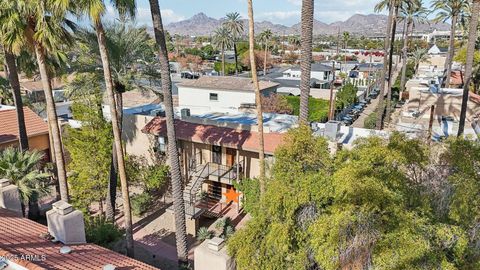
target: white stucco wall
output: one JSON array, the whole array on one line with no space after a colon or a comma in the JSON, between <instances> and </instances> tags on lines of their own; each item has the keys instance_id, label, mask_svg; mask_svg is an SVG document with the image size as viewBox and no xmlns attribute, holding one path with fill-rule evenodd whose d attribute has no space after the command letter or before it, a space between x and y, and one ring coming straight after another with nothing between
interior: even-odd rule
<instances>
[{"instance_id":1,"label":"white stucco wall","mask_svg":"<svg viewBox=\"0 0 480 270\"><path fill-rule=\"evenodd\" d=\"M189 108L192 114L202 114L210 112L236 113L241 104L246 103L255 104L255 92L237 91L230 91L215 89L211 89L189 88L180 86L178 95L179 97L179 108ZM217 94L219 99L215 101L210 100L210 93Z\"/></svg>"}]
</instances>

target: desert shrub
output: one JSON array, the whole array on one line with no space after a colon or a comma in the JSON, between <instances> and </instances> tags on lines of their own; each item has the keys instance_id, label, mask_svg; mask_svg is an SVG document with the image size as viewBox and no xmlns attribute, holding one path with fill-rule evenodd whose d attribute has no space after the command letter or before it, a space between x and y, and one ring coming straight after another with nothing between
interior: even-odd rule
<instances>
[{"instance_id":1,"label":"desert shrub","mask_svg":"<svg viewBox=\"0 0 480 270\"><path fill-rule=\"evenodd\" d=\"M132 213L136 216L140 216L147 212L148 210L151 206L153 202L153 196L146 192L143 193L134 195L131 199L131 203Z\"/></svg>"},{"instance_id":2,"label":"desert shrub","mask_svg":"<svg viewBox=\"0 0 480 270\"><path fill-rule=\"evenodd\" d=\"M113 244L119 240L123 237L123 230L118 227L114 224L105 220L103 217L93 217L86 221L85 227L86 231L86 238L87 242L96 244L107 248L111 248Z\"/></svg>"}]
</instances>

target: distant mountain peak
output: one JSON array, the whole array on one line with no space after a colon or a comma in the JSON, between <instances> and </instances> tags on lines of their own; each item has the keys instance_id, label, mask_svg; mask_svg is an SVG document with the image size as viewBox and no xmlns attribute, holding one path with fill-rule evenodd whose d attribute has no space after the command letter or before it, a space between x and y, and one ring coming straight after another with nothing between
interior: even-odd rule
<instances>
[{"instance_id":1,"label":"distant mountain peak","mask_svg":"<svg viewBox=\"0 0 480 270\"><path fill-rule=\"evenodd\" d=\"M328 24L318 20L314 20L314 35L328 35L337 34L338 31L361 35L372 35L384 33L387 20L387 16L380 14L355 14L346 20L335 22ZM181 21L168 24L165 28L172 34L203 36L209 36L221 25L224 19L217 19L210 17L201 11L188 19ZM283 25L273 23L269 21L257 21L255 24L256 31L259 32L268 29L277 34L285 35L300 34L302 24L298 23L290 27ZM426 24L417 26L418 31L430 31L435 29L440 30L449 30L449 24L435 24L431 25ZM402 27L401 25L397 28L400 31Z\"/></svg>"}]
</instances>

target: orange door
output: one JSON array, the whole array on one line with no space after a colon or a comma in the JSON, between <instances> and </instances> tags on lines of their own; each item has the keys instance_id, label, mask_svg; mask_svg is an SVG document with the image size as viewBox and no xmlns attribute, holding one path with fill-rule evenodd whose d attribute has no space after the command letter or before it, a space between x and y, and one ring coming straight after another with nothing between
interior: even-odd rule
<instances>
[{"instance_id":1,"label":"orange door","mask_svg":"<svg viewBox=\"0 0 480 270\"><path fill-rule=\"evenodd\" d=\"M233 166L235 162L236 151L235 149L227 148L226 151L226 160L227 166Z\"/></svg>"}]
</instances>

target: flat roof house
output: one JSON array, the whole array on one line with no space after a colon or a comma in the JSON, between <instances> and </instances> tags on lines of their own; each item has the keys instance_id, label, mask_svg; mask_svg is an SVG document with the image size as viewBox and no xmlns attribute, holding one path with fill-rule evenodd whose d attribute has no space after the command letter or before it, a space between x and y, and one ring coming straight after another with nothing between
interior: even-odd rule
<instances>
[{"instance_id":1,"label":"flat roof house","mask_svg":"<svg viewBox=\"0 0 480 270\"><path fill-rule=\"evenodd\" d=\"M222 77L224 76L212 77L204 76L196 80L191 80L183 82L177 84L178 90L178 101L180 109L189 108L192 114L200 114L212 112L231 113L237 113L244 108L254 108L255 104L255 91L253 83L250 78L232 77ZM267 96L277 91L278 83L266 81L260 81L260 89L263 95Z\"/></svg>"},{"instance_id":2,"label":"flat roof house","mask_svg":"<svg viewBox=\"0 0 480 270\"><path fill-rule=\"evenodd\" d=\"M25 122L30 149L35 149L44 153L48 158L50 146L49 139L49 131L47 123L30 109L28 107L24 107ZM12 108L2 109L0 111L0 150L9 147L18 147L19 143L19 133L16 114L16 110L13 106Z\"/></svg>"}]
</instances>

